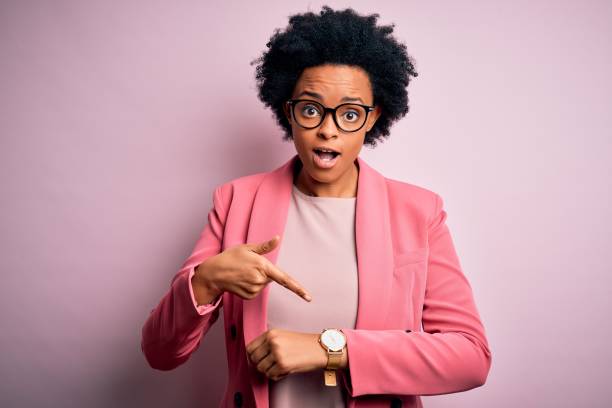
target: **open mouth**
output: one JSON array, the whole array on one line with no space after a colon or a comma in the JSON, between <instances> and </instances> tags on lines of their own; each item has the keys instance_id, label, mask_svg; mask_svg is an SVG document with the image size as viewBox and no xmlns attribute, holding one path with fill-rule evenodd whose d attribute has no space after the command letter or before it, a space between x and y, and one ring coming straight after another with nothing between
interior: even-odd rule
<instances>
[{"instance_id":1,"label":"open mouth","mask_svg":"<svg viewBox=\"0 0 612 408\"><path fill-rule=\"evenodd\" d=\"M325 150L315 148L314 151L317 156L322 160L327 161L331 161L335 159L336 157L340 155L340 153L335 151Z\"/></svg>"}]
</instances>

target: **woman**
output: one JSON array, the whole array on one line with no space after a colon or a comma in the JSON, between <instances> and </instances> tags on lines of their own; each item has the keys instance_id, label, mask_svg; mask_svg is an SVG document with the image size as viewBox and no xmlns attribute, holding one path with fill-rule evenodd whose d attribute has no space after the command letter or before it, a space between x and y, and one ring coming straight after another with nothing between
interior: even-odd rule
<instances>
[{"instance_id":1,"label":"woman","mask_svg":"<svg viewBox=\"0 0 612 408\"><path fill-rule=\"evenodd\" d=\"M351 9L335 11L325 6L318 16L311 12L290 17L288 29L274 34L257 67L259 97L273 110L286 138L295 144L296 155L273 171L240 177L216 187L206 225L192 253L172 280L171 288L148 317L142 332L142 349L151 367L170 371L188 359L223 309L229 376L221 406L276 407L355 407L422 406L420 396L464 391L484 384L493 360L468 281L462 271L451 238L441 197L426 188L384 177L357 156L365 143L372 146L389 134L389 126L408 112L407 86L411 76L418 76L404 46L391 37L393 26L375 26L378 15L360 16Z\"/></svg>"}]
</instances>

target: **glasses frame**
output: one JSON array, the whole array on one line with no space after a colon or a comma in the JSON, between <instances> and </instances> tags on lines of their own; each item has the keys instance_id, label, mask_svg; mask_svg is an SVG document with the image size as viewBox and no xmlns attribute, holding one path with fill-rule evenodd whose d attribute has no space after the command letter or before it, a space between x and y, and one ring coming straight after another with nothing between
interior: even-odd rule
<instances>
[{"instance_id":1,"label":"glasses frame","mask_svg":"<svg viewBox=\"0 0 612 408\"><path fill-rule=\"evenodd\" d=\"M371 111L375 110L375 106L371 106L350 102L340 104L333 108L326 107L320 102L314 100L308 99L290 99L286 102L290 107L291 114L297 125L305 129L313 129L319 127L324 121L327 113L332 113L332 118L337 128L345 132L350 133L358 131L367 123L368 116ZM339 125L336 115L336 111L341 107L347 105L356 105L361 107L365 109L366 113L363 123L360 127L354 130L346 130ZM321 118L320 123L315 126L311 127L307 127L300 124L295 115L295 107L298 102L313 102L323 107L324 112Z\"/></svg>"}]
</instances>

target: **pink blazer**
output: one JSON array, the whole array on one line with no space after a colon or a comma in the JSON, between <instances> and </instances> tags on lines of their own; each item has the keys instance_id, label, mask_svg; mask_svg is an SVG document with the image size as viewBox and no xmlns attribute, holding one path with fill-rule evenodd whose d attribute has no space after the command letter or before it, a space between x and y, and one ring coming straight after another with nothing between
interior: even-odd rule
<instances>
[{"instance_id":1,"label":"pink blazer","mask_svg":"<svg viewBox=\"0 0 612 408\"><path fill-rule=\"evenodd\" d=\"M347 407L422 407L420 396L466 391L484 384L491 366L492 356L469 282L463 272L448 228L442 198L436 193L415 185L385 177L358 157L359 169L355 227L359 285L356 327L341 327L347 338L348 368L340 371L340 386L347 388ZM224 308L224 326L229 376L221 406L268 407L268 379L247 362L246 345L267 328L268 285L254 299L246 300L227 292L210 305L197 306L191 286L194 267L209 257L237 244L262 242L279 233L282 241L293 180L293 169L298 159L297 154L275 170L241 177L222 184L215 189L207 223L191 254L174 277L169 290L148 317L142 329L142 350L151 367L161 370L170 370L184 363L198 347L203 337L218 318L220 309ZM264 256L276 263L278 248Z\"/></svg>"}]
</instances>

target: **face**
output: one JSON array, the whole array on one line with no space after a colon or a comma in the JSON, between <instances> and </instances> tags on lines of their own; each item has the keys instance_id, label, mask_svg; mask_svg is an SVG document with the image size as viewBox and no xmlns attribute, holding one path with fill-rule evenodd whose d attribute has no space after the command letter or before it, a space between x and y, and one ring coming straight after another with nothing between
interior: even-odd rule
<instances>
[{"instance_id":1,"label":"face","mask_svg":"<svg viewBox=\"0 0 612 408\"><path fill-rule=\"evenodd\" d=\"M299 177L303 183L316 190L329 192L342 191L352 183L357 181L357 168L355 162L364 142L366 133L373 127L381 112L379 106L367 114L367 120L359 130L352 132L345 131L336 126L332 115L328 113L320 125L311 129L305 129L296 122L289 105L285 103L284 108L286 117L291 125L293 140L297 153L302 163L302 168ZM326 64L304 69L294 88L292 99L309 99L331 108L347 102L371 106L373 105L373 92L367 73L360 67ZM296 116L300 111L303 119L299 122L304 125L307 118L320 116L324 112L319 112L316 105L306 105L295 107ZM338 112L338 119L346 124L345 129L349 129L350 123L358 120L359 113L349 109ZM333 160L326 161L328 155L318 155L315 150L322 147L332 149L339 153Z\"/></svg>"}]
</instances>

